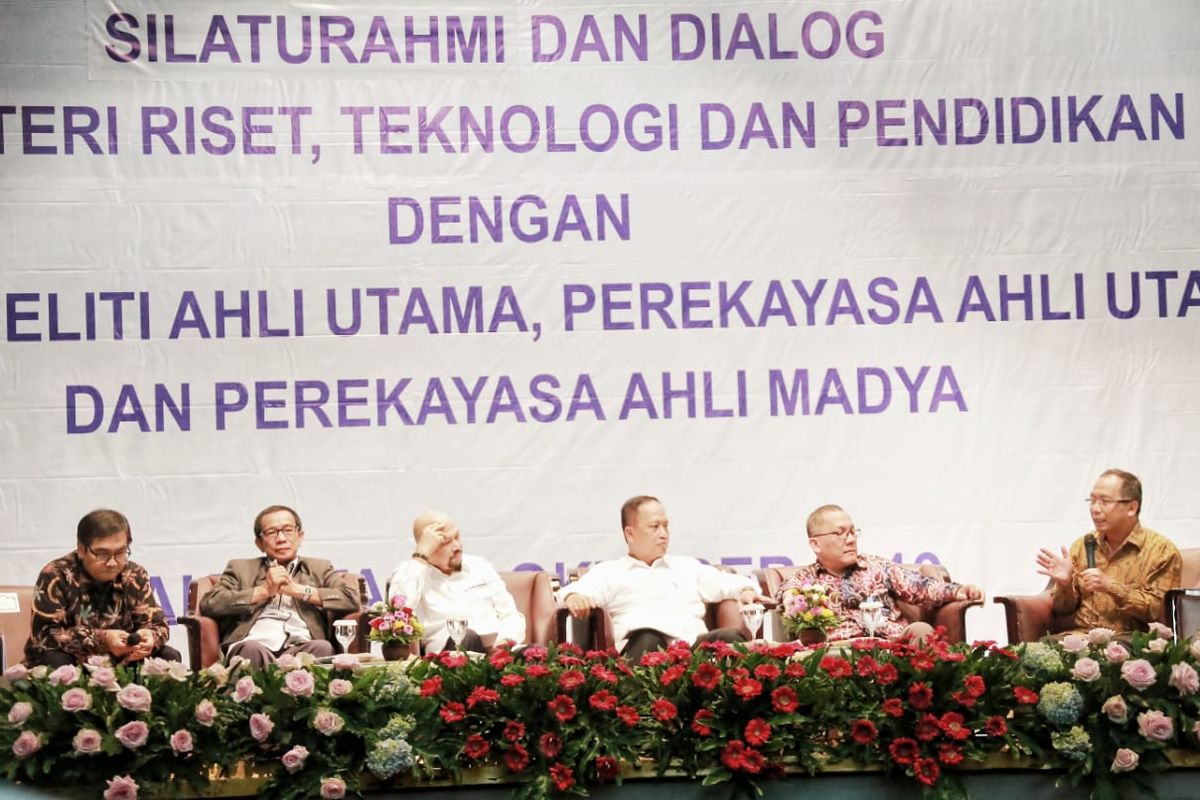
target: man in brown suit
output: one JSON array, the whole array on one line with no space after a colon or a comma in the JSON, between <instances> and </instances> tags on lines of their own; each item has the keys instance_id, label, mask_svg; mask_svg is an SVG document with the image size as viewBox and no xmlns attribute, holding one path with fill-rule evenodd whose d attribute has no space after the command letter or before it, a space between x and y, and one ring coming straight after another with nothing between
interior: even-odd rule
<instances>
[{"instance_id":1,"label":"man in brown suit","mask_svg":"<svg viewBox=\"0 0 1200 800\"><path fill-rule=\"evenodd\" d=\"M280 655L307 652L318 658L333 655L328 612L345 613L359 609L359 599L355 590L344 583L328 560L298 557L304 534L298 514L290 508L276 505L266 508L256 517L254 525L255 544L264 555L260 558L231 560L217 585L202 597L201 612L220 621L223 647L227 659L239 655L258 667L273 663Z\"/></svg>"}]
</instances>

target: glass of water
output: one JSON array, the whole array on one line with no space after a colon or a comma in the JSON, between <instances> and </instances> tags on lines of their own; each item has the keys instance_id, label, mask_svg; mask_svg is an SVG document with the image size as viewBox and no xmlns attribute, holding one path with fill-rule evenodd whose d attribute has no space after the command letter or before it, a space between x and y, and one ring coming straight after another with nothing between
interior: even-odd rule
<instances>
[{"instance_id":1,"label":"glass of water","mask_svg":"<svg viewBox=\"0 0 1200 800\"><path fill-rule=\"evenodd\" d=\"M355 640L357 633L357 622L354 620L344 619L334 620L334 627L335 637L341 646L342 652L347 653L351 644Z\"/></svg>"},{"instance_id":2,"label":"glass of water","mask_svg":"<svg viewBox=\"0 0 1200 800\"><path fill-rule=\"evenodd\" d=\"M874 638L878 630L882 628L885 621L884 617L883 604L876 596L872 596L861 602L859 606L862 618L862 622L868 636Z\"/></svg>"},{"instance_id":3,"label":"glass of water","mask_svg":"<svg viewBox=\"0 0 1200 800\"><path fill-rule=\"evenodd\" d=\"M447 632L454 645L457 650L465 636L467 628L467 619L459 617L452 617L447 620Z\"/></svg>"},{"instance_id":4,"label":"glass of water","mask_svg":"<svg viewBox=\"0 0 1200 800\"><path fill-rule=\"evenodd\" d=\"M739 610L744 624L750 633L752 641L758 638L758 633L762 625L764 616L764 607L758 603L747 603L741 605Z\"/></svg>"}]
</instances>

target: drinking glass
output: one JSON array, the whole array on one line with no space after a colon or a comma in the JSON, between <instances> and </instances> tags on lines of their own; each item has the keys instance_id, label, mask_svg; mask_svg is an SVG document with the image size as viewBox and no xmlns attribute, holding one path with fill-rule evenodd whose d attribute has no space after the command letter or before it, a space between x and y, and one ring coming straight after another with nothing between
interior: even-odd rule
<instances>
[{"instance_id":1,"label":"drinking glass","mask_svg":"<svg viewBox=\"0 0 1200 800\"><path fill-rule=\"evenodd\" d=\"M459 647L466 633L467 627L467 619L459 617L452 617L447 620L447 632L454 645L455 649Z\"/></svg>"},{"instance_id":2,"label":"drinking glass","mask_svg":"<svg viewBox=\"0 0 1200 800\"><path fill-rule=\"evenodd\" d=\"M764 616L764 607L758 603L747 603L740 606L740 612L743 622L750 633L752 641L758 638L758 633L762 625Z\"/></svg>"},{"instance_id":3,"label":"drinking glass","mask_svg":"<svg viewBox=\"0 0 1200 800\"><path fill-rule=\"evenodd\" d=\"M341 646L342 652L347 654L350 645L354 640L357 634L357 622L354 620L344 619L334 620L334 627L335 637Z\"/></svg>"},{"instance_id":4,"label":"drinking glass","mask_svg":"<svg viewBox=\"0 0 1200 800\"><path fill-rule=\"evenodd\" d=\"M883 604L877 597L871 596L866 600L862 601L859 606L861 612L863 625L868 635L873 638L876 636L876 632L884 625L884 619Z\"/></svg>"}]
</instances>

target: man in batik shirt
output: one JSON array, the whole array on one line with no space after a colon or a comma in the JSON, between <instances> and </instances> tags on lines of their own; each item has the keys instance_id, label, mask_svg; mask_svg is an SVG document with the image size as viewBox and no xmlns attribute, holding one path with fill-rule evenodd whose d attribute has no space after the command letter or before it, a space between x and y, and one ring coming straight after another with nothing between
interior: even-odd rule
<instances>
[{"instance_id":1,"label":"man in batik shirt","mask_svg":"<svg viewBox=\"0 0 1200 800\"><path fill-rule=\"evenodd\" d=\"M849 515L838 505L825 505L812 512L807 521L809 543L816 556L816 562L796 571L782 586L777 599L781 599L789 588L819 583L828 587L831 608L841 622L826 634L829 640L847 639L865 636L867 631L859 605L873 596L882 603L884 623L874 631L877 637L892 639L910 638L923 640L933 629L925 622L905 623L895 603L899 600L925 607L936 607L955 600L980 600L984 595L978 587L931 578L907 569L887 559L858 553L859 533Z\"/></svg>"},{"instance_id":2,"label":"man in batik shirt","mask_svg":"<svg viewBox=\"0 0 1200 800\"><path fill-rule=\"evenodd\" d=\"M85 515L77 525L77 549L45 565L37 580L32 610L31 633L25 649L25 662L30 665L44 664L52 668L85 661L91 655L107 655L120 662L136 662L152 656L179 661L180 653L165 644L170 634L163 613L154 596L146 569L130 561L131 532L128 520L119 512L102 508Z\"/></svg>"}]
</instances>

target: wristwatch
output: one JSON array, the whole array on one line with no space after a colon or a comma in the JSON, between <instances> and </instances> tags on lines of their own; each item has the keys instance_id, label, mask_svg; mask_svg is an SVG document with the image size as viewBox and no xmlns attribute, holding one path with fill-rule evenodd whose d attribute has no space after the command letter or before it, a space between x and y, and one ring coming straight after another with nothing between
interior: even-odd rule
<instances>
[{"instance_id":1,"label":"wristwatch","mask_svg":"<svg viewBox=\"0 0 1200 800\"><path fill-rule=\"evenodd\" d=\"M314 591L312 587L305 585L303 593L303 599L306 601L310 601Z\"/></svg>"}]
</instances>

